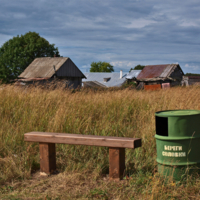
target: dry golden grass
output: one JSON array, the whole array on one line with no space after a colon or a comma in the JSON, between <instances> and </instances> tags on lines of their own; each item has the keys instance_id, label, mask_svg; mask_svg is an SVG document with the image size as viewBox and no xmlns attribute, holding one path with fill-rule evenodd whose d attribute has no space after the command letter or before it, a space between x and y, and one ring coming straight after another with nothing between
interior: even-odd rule
<instances>
[{"instance_id":1,"label":"dry golden grass","mask_svg":"<svg viewBox=\"0 0 200 200\"><path fill-rule=\"evenodd\" d=\"M70 199L76 198L81 199L194 199L200 199L199 187L200 185L200 178L193 179L189 179L185 182L177 184L170 180L166 182L156 171L156 148L154 134L155 136L155 112L162 110L189 109L200 110L200 87L195 87L183 88L179 87L168 90L152 91L153 92L130 90L131 89L117 90L91 91L89 90L73 91L61 89L47 90L36 87L26 89L22 89L11 86L1 86L0 92L0 195L1 199ZM57 154L57 167L60 172L60 174L44 178L38 176L39 164L39 148L37 143L25 143L23 140L23 134L31 131L42 131L115 136L130 137L138 137L142 138L142 147L135 150L126 149L126 178L120 182L112 182L108 181L106 174L108 174L108 148L98 147L67 145L58 144L56 148Z\"/></svg>"}]
</instances>

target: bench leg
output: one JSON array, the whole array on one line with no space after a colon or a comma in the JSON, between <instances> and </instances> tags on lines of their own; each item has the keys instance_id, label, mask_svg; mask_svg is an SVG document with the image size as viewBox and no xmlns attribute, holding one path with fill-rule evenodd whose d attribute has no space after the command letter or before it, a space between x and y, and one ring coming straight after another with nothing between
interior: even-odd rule
<instances>
[{"instance_id":1,"label":"bench leg","mask_svg":"<svg viewBox=\"0 0 200 200\"><path fill-rule=\"evenodd\" d=\"M112 180L121 180L123 178L125 170L125 148L109 148L109 179Z\"/></svg>"},{"instance_id":2,"label":"bench leg","mask_svg":"<svg viewBox=\"0 0 200 200\"><path fill-rule=\"evenodd\" d=\"M39 143L40 155L40 172L45 172L47 174L52 174L56 169L56 157L55 144L53 143Z\"/></svg>"}]
</instances>

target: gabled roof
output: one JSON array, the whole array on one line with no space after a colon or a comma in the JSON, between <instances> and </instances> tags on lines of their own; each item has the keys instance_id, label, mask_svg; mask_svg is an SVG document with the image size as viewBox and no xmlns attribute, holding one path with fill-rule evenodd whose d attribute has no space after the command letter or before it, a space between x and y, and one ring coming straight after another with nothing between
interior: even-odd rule
<instances>
[{"instance_id":1,"label":"gabled roof","mask_svg":"<svg viewBox=\"0 0 200 200\"><path fill-rule=\"evenodd\" d=\"M113 73L107 72L87 72L83 74L85 75L87 79L85 80L84 78L82 81L83 83L89 81L95 81L100 83L101 84L102 84L107 87L119 87L125 83L126 79L126 74L127 76L128 72L123 72L123 75L121 79L120 78L120 72L111 72ZM109 79L107 80L109 81L105 82L105 78Z\"/></svg>"},{"instance_id":2,"label":"gabled roof","mask_svg":"<svg viewBox=\"0 0 200 200\"><path fill-rule=\"evenodd\" d=\"M145 66L141 73L138 75L137 79L143 79L160 78L168 78L170 75L175 69L177 67L179 68L182 74L184 74L182 70L179 65L180 64L167 64L163 65L149 65Z\"/></svg>"},{"instance_id":3,"label":"gabled roof","mask_svg":"<svg viewBox=\"0 0 200 200\"><path fill-rule=\"evenodd\" d=\"M96 81L86 81L84 82L83 83L84 87L95 87L93 88L98 87L106 87L106 86Z\"/></svg>"},{"instance_id":4,"label":"gabled roof","mask_svg":"<svg viewBox=\"0 0 200 200\"><path fill-rule=\"evenodd\" d=\"M72 77L75 75L75 77L80 77L85 78L84 74L80 71L78 67L72 62L70 58L66 57L43 57L41 58L36 58L19 76L19 78L51 78L54 74L58 72L60 74L65 73L70 75L67 76ZM67 63L70 63L66 65L63 65ZM72 69L67 69L71 67ZM53 66L55 66L55 70L54 68Z\"/></svg>"},{"instance_id":5,"label":"gabled roof","mask_svg":"<svg viewBox=\"0 0 200 200\"><path fill-rule=\"evenodd\" d=\"M142 70L131 70L131 71L126 77L126 79L132 79L137 78L140 73Z\"/></svg>"}]
</instances>

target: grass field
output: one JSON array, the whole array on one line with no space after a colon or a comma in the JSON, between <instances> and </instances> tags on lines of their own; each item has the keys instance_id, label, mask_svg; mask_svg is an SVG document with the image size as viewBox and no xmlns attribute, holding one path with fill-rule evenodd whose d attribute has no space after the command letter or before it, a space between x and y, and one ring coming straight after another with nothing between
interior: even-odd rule
<instances>
[{"instance_id":1,"label":"grass field","mask_svg":"<svg viewBox=\"0 0 200 200\"><path fill-rule=\"evenodd\" d=\"M200 87L190 87L186 88L178 87L167 90L154 91L150 92L144 91L137 91L132 89L116 90L92 91L88 90L74 91L60 89L52 90L46 90L38 88L31 88L23 90L12 86L1 86L0 91L0 199L104 199L200 199L200 179L197 175L195 178L190 177L183 182L177 183L168 178L166 180L157 173L156 153L155 134L155 117L154 113L161 110L176 109L191 109L200 110ZM110 182L107 177L108 171L108 148L104 147L65 145L60 144L56 146L57 156L57 168L60 173L49 177L39 177L39 147L38 143L29 143L23 141L23 134L31 131L43 131L114 136L129 137L137 137L142 138L142 147L134 150L126 149L126 175L122 181L118 182Z\"/></svg>"}]
</instances>

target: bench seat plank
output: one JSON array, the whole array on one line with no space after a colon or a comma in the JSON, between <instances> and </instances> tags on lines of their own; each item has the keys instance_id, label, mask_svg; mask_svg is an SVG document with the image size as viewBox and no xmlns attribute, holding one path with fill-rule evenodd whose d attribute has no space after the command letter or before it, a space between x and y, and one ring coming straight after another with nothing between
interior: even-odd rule
<instances>
[{"instance_id":1,"label":"bench seat plank","mask_svg":"<svg viewBox=\"0 0 200 200\"><path fill-rule=\"evenodd\" d=\"M52 143L70 144L79 145L99 146L111 147L124 148L131 148L133 149L141 146L141 139L139 138L126 138L122 137L102 136L89 135L75 134L60 133L42 132L32 132L24 134L24 140L26 141L33 142Z\"/></svg>"}]
</instances>

